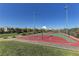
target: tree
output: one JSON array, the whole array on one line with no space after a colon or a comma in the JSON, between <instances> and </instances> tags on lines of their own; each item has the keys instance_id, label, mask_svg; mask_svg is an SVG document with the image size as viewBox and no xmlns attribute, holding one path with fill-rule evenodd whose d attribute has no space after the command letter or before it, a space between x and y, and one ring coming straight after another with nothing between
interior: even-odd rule
<instances>
[{"instance_id":1,"label":"tree","mask_svg":"<svg viewBox=\"0 0 79 59\"><path fill-rule=\"evenodd\" d=\"M3 34L4 32L4 28L0 28L0 33Z\"/></svg>"}]
</instances>

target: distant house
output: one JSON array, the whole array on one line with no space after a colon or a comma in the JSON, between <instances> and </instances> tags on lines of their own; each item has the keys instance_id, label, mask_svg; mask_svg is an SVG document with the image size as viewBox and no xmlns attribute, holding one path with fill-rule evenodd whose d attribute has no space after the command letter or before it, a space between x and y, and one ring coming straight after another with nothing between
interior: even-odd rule
<instances>
[{"instance_id":1,"label":"distant house","mask_svg":"<svg viewBox=\"0 0 79 59\"><path fill-rule=\"evenodd\" d=\"M78 39L79 37L79 31L77 32L76 32Z\"/></svg>"},{"instance_id":2,"label":"distant house","mask_svg":"<svg viewBox=\"0 0 79 59\"><path fill-rule=\"evenodd\" d=\"M76 34L79 34L79 32L76 32Z\"/></svg>"},{"instance_id":3,"label":"distant house","mask_svg":"<svg viewBox=\"0 0 79 59\"><path fill-rule=\"evenodd\" d=\"M4 27L4 31L7 32L8 30L8 28L6 27Z\"/></svg>"}]
</instances>

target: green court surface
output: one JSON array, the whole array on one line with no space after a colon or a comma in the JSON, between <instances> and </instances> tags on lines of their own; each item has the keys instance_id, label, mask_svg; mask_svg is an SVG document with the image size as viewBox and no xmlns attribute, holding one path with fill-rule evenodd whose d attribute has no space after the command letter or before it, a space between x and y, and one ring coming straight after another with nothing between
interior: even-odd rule
<instances>
[{"instance_id":1,"label":"green court surface","mask_svg":"<svg viewBox=\"0 0 79 59\"><path fill-rule=\"evenodd\" d=\"M75 43L77 41L75 40L74 40L68 37L61 33L56 33L54 34L50 34L50 36L57 36L63 38L69 42Z\"/></svg>"}]
</instances>

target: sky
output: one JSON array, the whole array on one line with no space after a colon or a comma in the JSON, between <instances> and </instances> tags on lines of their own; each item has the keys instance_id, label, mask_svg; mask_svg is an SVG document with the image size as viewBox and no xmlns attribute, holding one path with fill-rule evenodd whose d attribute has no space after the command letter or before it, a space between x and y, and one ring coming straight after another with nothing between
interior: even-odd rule
<instances>
[{"instance_id":1,"label":"sky","mask_svg":"<svg viewBox=\"0 0 79 59\"><path fill-rule=\"evenodd\" d=\"M39 28L43 27L54 28L62 28L66 27L68 28L79 27L79 4L74 3L68 4L67 4L68 6L68 10L67 8L68 12L68 20L66 23L66 9L64 8L66 4L64 3L53 3L49 4L51 3L45 4L46 3L39 4L41 3L37 4L39 3L36 4L32 3L23 3L25 4L21 3L15 4L16 3L11 3L7 4L9 3L6 4L0 3L0 27L5 27L3 26L12 27L28 27L32 28L34 27Z\"/></svg>"}]
</instances>

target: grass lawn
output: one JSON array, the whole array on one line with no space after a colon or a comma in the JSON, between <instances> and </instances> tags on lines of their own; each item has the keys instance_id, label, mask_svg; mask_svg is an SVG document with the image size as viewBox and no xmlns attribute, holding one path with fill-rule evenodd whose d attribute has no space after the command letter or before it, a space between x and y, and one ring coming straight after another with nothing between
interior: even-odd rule
<instances>
[{"instance_id":1,"label":"grass lawn","mask_svg":"<svg viewBox=\"0 0 79 59\"><path fill-rule=\"evenodd\" d=\"M52 47L44 46L33 44L22 42L21 42L10 40L6 41L8 40L4 41L6 40L2 41L0 41L0 55L5 56L79 56L79 51L65 50L66 49L56 48Z\"/></svg>"},{"instance_id":2,"label":"grass lawn","mask_svg":"<svg viewBox=\"0 0 79 59\"><path fill-rule=\"evenodd\" d=\"M11 33L13 34L0 34L0 38L5 38L5 39L9 37L14 37L19 34L15 33Z\"/></svg>"}]
</instances>

